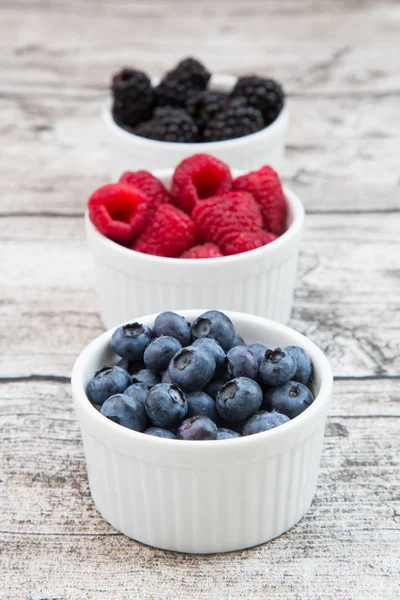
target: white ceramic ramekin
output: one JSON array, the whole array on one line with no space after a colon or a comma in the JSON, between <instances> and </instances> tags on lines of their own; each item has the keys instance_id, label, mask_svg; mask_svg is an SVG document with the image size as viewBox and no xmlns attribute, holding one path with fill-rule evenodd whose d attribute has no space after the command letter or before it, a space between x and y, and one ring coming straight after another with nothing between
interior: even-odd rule
<instances>
[{"instance_id":1,"label":"white ceramic ramekin","mask_svg":"<svg viewBox=\"0 0 400 600\"><path fill-rule=\"evenodd\" d=\"M154 141L134 135L117 125L113 119L109 104L103 109L103 119L105 126L105 134L109 152L110 176L115 179L125 170L132 170L145 169L150 170L174 167L185 158L199 152L211 154L224 161L232 168L249 170L259 168L267 163L280 173L282 165L288 121L288 111L286 106L273 123L259 132L240 138L219 142L186 144ZM237 78L230 75L213 75L210 81L210 89L228 92L233 88Z\"/></svg>"},{"instance_id":2,"label":"white ceramic ramekin","mask_svg":"<svg viewBox=\"0 0 400 600\"><path fill-rule=\"evenodd\" d=\"M110 341L113 330L108 331L89 344L76 361L72 375L72 390L74 403L82 431L90 488L95 505L106 521L119 531L136 540L157 548L192 553L209 553L239 550L271 540L294 526L308 510L315 492L328 405L332 387L332 373L329 363L319 348L303 335L287 327L259 317L226 311L247 343L261 342L271 347L294 345L302 346L311 358L314 369L312 388L316 398L313 404L295 419L270 431L246 437L222 441L186 442L153 437L124 428L105 418L90 404L85 392L87 382L93 374L105 364L115 363L117 358L110 349ZM156 315L142 317L131 315L140 322L152 327ZM190 322L203 310L179 311Z\"/></svg>"},{"instance_id":3,"label":"white ceramic ramekin","mask_svg":"<svg viewBox=\"0 0 400 600\"><path fill-rule=\"evenodd\" d=\"M217 309L251 313L285 323L289 320L292 306L298 259L304 224L304 208L297 196L290 189L284 188L288 206L288 229L284 234L270 244L248 252L221 258L207 259L176 259L153 256L128 249L108 239L98 232L86 214L86 227L88 243L93 256L100 312L106 328L131 319L135 315L172 310L177 306L188 309L198 306L212 306ZM172 175L172 170L165 170L154 173L168 186ZM232 172L236 177L240 172Z\"/></svg>"}]
</instances>

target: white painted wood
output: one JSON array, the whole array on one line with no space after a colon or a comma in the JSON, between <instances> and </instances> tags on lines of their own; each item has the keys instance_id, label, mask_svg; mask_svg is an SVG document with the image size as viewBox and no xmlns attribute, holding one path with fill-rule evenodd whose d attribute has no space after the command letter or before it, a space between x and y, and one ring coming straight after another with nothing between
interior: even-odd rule
<instances>
[{"instance_id":1,"label":"white painted wood","mask_svg":"<svg viewBox=\"0 0 400 600\"><path fill-rule=\"evenodd\" d=\"M5 0L0 6L1 139L0 254L1 275L0 300L0 597L15 600L32 598L149 600L211 598L330 600L389 600L399 597L399 385L399 146L400 122L398 114L400 60L398 50L399 2L290 0L150 1L141 0L49 2L45 0ZM189 53L202 58L210 69L221 72L270 74L284 82L292 115L284 180L301 196L309 213L291 324L311 337L328 354L337 378L328 424L316 500L306 518L289 533L267 545L244 552L206 557L170 554L138 545L113 531L95 511L88 490L80 433L70 400L68 378L76 355L102 328L96 309L90 258L85 245L82 216L88 193L108 179L107 160L98 114L106 96L110 73L130 63L158 75Z\"/></svg>"}]
</instances>

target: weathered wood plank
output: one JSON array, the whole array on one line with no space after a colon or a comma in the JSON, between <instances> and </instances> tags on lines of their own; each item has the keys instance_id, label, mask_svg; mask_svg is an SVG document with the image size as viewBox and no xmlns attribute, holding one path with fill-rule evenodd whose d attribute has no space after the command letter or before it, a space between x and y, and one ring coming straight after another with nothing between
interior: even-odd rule
<instances>
[{"instance_id":1,"label":"weathered wood plank","mask_svg":"<svg viewBox=\"0 0 400 600\"><path fill-rule=\"evenodd\" d=\"M398 307L399 290L398 255L400 215L329 215L309 215L301 258L292 325L306 334L326 351L332 363L335 375L397 375L400 365ZM0 315L6 335L0 342L4 346L0 356L3 375L46 374L69 375L74 360L85 344L104 329L97 315L91 259L85 244L82 218L61 218L2 219L3 227L0 233L3 274L5 285Z\"/></svg>"},{"instance_id":2,"label":"weathered wood plank","mask_svg":"<svg viewBox=\"0 0 400 600\"><path fill-rule=\"evenodd\" d=\"M323 212L346 210L400 210L400 198L398 184L398 141L400 134L397 98L389 97L378 101L371 99L320 99L289 98L292 120L289 134L285 174L287 184L297 190L308 210ZM4 153L1 159L0 167L3 174L14 173L3 178L0 215L19 213L48 213L82 214L88 195L98 186L109 181L108 154L103 138L104 132L100 112L106 93L87 103L71 98L67 99L34 97L3 100L3 121L0 131L6 143L18 136L18 144L13 144L13 151ZM372 165L379 163L379 179ZM30 159L27 167L26 154Z\"/></svg>"},{"instance_id":3,"label":"weathered wood plank","mask_svg":"<svg viewBox=\"0 0 400 600\"><path fill-rule=\"evenodd\" d=\"M0 489L2 512L0 516L0 540L8 556L8 572L5 578L9 598L35 597L80 598L107 598L111 592L116 598L158 598L228 597L286 599L295 589L298 598L351 599L396 597L396 542L399 531L399 497L395 485L399 475L399 440L395 433L400 418L399 403L390 381L353 382L336 382L327 429L317 496L309 513L292 531L271 543L249 551L211 557L186 556L151 550L116 533L95 511L88 488L79 428L73 411L68 384L23 382L0 385L0 424L3 454ZM368 595L368 586L373 586L374 595Z\"/></svg>"}]
</instances>

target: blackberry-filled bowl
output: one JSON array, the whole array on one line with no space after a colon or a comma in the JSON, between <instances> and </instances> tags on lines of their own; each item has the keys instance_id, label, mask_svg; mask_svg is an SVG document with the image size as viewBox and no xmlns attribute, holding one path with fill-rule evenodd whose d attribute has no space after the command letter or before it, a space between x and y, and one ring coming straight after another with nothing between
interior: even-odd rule
<instances>
[{"instance_id":1,"label":"blackberry-filled bowl","mask_svg":"<svg viewBox=\"0 0 400 600\"><path fill-rule=\"evenodd\" d=\"M197 306L212 306L220 311L225 309L254 314L284 323L288 323L292 307L298 260L304 225L304 208L298 197L290 189L283 187L288 209L286 231L273 242L250 251L218 258L196 259L168 258L138 252L120 245L101 234L91 222L87 213L85 217L88 244L92 254L96 280L98 302L102 318L107 328L129 319L132 315L172 310L177 306L187 309ZM153 172L169 189L173 169ZM240 176L242 172L232 170L232 176Z\"/></svg>"},{"instance_id":2,"label":"blackberry-filled bowl","mask_svg":"<svg viewBox=\"0 0 400 600\"><path fill-rule=\"evenodd\" d=\"M282 167L288 122L288 111L286 104L274 122L258 132L235 139L223 141L199 143L177 143L156 141L133 134L118 125L114 120L109 102L103 109L103 121L105 125L105 136L109 152L109 175L113 178L117 178L123 171L143 169L151 170L175 167L185 158L199 152L212 154L225 162L232 168L249 170L256 169L265 164L269 164L279 173ZM208 89L226 92L231 92L237 80L237 76L217 74L211 76ZM154 84L158 83L158 79L153 79Z\"/></svg>"},{"instance_id":3,"label":"blackberry-filled bowl","mask_svg":"<svg viewBox=\"0 0 400 600\"><path fill-rule=\"evenodd\" d=\"M256 316L225 311L239 333L248 344L258 342L272 347L294 345L302 347L310 357L313 367L311 387L316 399L305 411L290 421L271 430L245 437L212 441L185 441L155 437L125 428L104 417L90 402L86 394L87 381L105 364L116 364L118 358L111 350L110 342L113 330L108 331L90 343L77 359L72 374L72 394L82 433L91 494L98 511L115 529L136 540L157 548L192 553L211 553L238 550L266 542L282 534L295 525L309 509L315 493L327 411L332 388L332 372L326 357L312 341L290 328ZM132 318L149 327L153 325L156 315L140 317L132 313ZM204 311L194 310L176 310L191 322Z\"/></svg>"}]
</instances>

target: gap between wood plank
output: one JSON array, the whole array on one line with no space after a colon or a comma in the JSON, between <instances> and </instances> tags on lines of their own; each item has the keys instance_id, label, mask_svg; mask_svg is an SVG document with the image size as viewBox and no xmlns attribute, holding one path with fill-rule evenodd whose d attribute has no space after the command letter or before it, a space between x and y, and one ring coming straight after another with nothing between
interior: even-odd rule
<instances>
[{"instance_id":1,"label":"gap between wood plank","mask_svg":"<svg viewBox=\"0 0 400 600\"><path fill-rule=\"evenodd\" d=\"M400 208L394 208L382 209L367 209L363 210L357 209L352 210L350 209L331 209L324 211L312 209L306 209L307 215L343 215L386 214L396 214L400 213ZM0 213L0 219L11 218L83 218L85 213L69 213L45 211L41 212L12 212Z\"/></svg>"}]
</instances>

